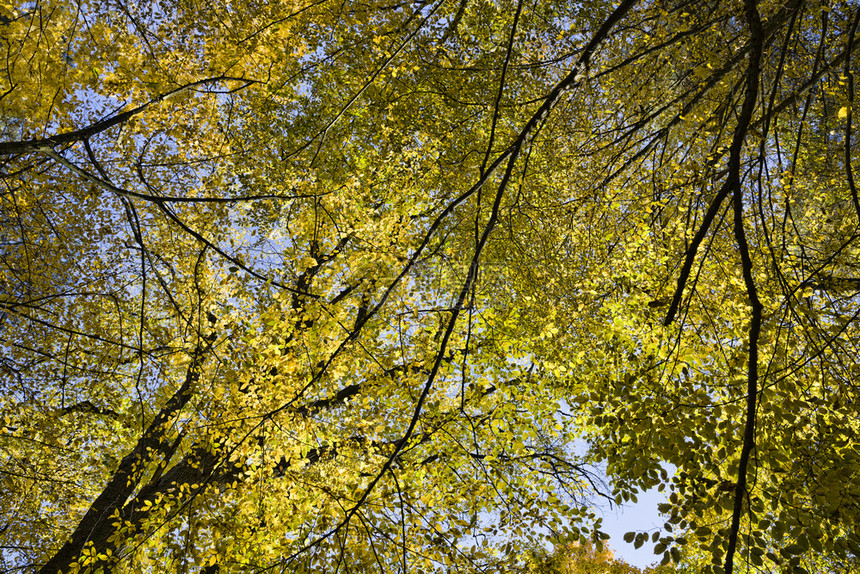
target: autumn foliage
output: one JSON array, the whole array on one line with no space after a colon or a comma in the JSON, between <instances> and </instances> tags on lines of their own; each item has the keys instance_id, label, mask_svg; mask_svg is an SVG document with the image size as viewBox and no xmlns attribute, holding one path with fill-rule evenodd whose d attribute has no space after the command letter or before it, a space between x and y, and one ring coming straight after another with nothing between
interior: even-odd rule
<instances>
[{"instance_id":1,"label":"autumn foliage","mask_svg":"<svg viewBox=\"0 0 860 574\"><path fill-rule=\"evenodd\" d=\"M625 504L650 487L667 492L662 531L628 533L628 542L652 547L664 568L764 572L851 571L860 552L860 432L857 355L860 344L860 211L855 103L859 9L855 2L810 0L685 0L527 3L519 0L121 2L41 0L0 4L0 563L9 572L514 572L552 542L578 553L604 542L594 502Z\"/></svg>"}]
</instances>

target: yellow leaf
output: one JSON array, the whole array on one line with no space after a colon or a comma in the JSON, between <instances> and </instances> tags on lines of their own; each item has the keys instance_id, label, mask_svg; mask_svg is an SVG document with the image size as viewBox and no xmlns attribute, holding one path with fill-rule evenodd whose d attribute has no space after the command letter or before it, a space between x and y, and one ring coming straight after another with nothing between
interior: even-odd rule
<instances>
[{"instance_id":1,"label":"yellow leaf","mask_svg":"<svg viewBox=\"0 0 860 574\"><path fill-rule=\"evenodd\" d=\"M846 118L848 115L849 110L848 106L844 106L839 109L838 113L838 117L839 119Z\"/></svg>"}]
</instances>

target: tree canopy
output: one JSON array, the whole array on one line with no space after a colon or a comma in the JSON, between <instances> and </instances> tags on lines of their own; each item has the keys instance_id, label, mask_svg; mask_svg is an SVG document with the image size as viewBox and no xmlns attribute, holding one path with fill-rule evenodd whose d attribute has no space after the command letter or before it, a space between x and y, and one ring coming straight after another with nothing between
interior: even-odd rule
<instances>
[{"instance_id":1,"label":"tree canopy","mask_svg":"<svg viewBox=\"0 0 860 574\"><path fill-rule=\"evenodd\" d=\"M535 546L603 543L596 501L627 502L653 486L669 492L661 532L628 532L627 542L653 545L658 559L707 571L848 572L860 553L858 344L860 340L860 202L853 168L860 154L853 115L860 6L845 0L623 0L615 2L525 2L521 0L249 0L189 1L37 0L0 5L0 481L0 561L6 570L54 572L490 572L523 569Z\"/></svg>"},{"instance_id":2,"label":"tree canopy","mask_svg":"<svg viewBox=\"0 0 860 574\"><path fill-rule=\"evenodd\" d=\"M535 548L528 556L526 568L522 570L523 574L641 574L642 570L615 559L611 551L604 547L602 551L597 551L589 542L583 543L575 542L573 543L559 544L551 553L542 548Z\"/></svg>"}]
</instances>

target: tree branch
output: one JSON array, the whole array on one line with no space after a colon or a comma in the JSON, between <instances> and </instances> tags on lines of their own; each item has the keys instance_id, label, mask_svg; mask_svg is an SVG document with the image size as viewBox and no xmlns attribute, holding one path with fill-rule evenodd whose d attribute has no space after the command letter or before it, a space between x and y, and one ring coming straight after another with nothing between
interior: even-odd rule
<instances>
[{"instance_id":1,"label":"tree branch","mask_svg":"<svg viewBox=\"0 0 860 574\"><path fill-rule=\"evenodd\" d=\"M68 565L78 558L88 542L95 541L102 533L112 529L110 522L114 511L120 509L131 494L136 489L145 466L157 456L162 456L171 446L171 441L165 440L165 433L171 419L187 404L194 392L194 388L199 380L202 362L215 337L211 335L206 339L200 341L192 354L192 361L187 369L184 382L163 407L141 437L133 450L123 458L113 476L81 520L70 538L39 571L40 574L51 574L68 570Z\"/></svg>"},{"instance_id":2,"label":"tree branch","mask_svg":"<svg viewBox=\"0 0 860 574\"><path fill-rule=\"evenodd\" d=\"M189 83L167 92L135 108L74 131L55 135L48 138L9 142L0 142L0 155L18 155L43 151L47 147L51 148L62 145L74 143L88 139L113 127L123 124L133 117L143 112L153 105L169 99L185 91L200 86L223 81L239 81L244 82L246 87L256 81L222 75Z\"/></svg>"},{"instance_id":3,"label":"tree branch","mask_svg":"<svg viewBox=\"0 0 860 574\"><path fill-rule=\"evenodd\" d=\"M734 231L741 257L743 276L752 313L748 337L749 346L745 426L743 443L739 461L737 485L725 561L725 574L732 574L744 498L748 496L747 481L747 472L750 454L755 446L755 432L758 386L758 342L761 328L763 308L758 296L753 274L753 266L743 225L743 190L740 178L740 163L741 147L753 114L758 94L761 71L761 60L763 48L762 26L756 0L745 0L745 14L751 37L751 45L745 98L732 145L729 161L729 175L727 181L732 186L734 193Z\"/></svg>"}]
</instances>

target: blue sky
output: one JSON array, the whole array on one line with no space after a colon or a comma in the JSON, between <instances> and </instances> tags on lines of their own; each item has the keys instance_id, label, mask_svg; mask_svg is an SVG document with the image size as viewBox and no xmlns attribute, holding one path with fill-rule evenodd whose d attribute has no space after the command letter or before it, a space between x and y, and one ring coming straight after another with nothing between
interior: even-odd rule
<instances>
[{"instance_id":1,"label":"blue sky","mask_svg":"<svg viewBox=\"0 0 860 574\"><path fill-rule=\"evenodd\" d=\"M597 513L603 517L603 524L601 530L610 534L609 546L617 558L621 559L632 565L642 568L646 567L662 558L653 554L653 544L649 543L644 544L641 548L635 549L633 544L624 542L623 538L624 532L635 531L647 531L652 532L662 527L663 522L657 509L657 505L667 500L666 491L660 492L655 488L637 495L637 503L627 503L621 507L605 508Z\"/></svg>"}]
</instances>

